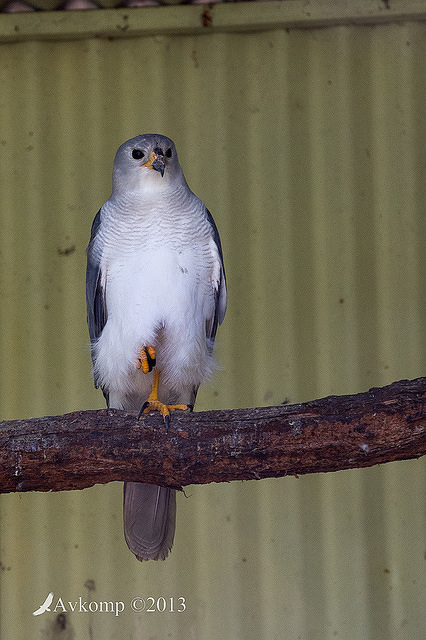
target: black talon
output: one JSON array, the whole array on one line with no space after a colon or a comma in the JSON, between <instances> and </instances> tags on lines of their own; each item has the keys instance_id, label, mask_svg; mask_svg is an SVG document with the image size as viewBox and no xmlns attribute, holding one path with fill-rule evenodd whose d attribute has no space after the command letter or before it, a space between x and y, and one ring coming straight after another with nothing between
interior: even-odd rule
<instances>
[{"instance_id":1,"label":"black talon","mask_svg":"<svg viewBox=\"0 0 426 640\"><path fill-rule=\"evenodd\" d=\"M187 407L190 412L193 412L194 407L195 406L191 404L187 404Z\"/></svg>"},{"instance_id":2,"label":"black talon","mask_svg":"<svg viewBox=\"0 0 426 640\"><path fill-rule=\"evenodd\" d=\"M165 415L164 417L164 421L166 429L167 430L169 429L170 423L170 417L169 415Z\"/></svg>"},{"instance_id":3,"label":"black talon","mask_svg":"<svg viewBox=\"0 0 426 640\"><path fill-rule=\"evenodd\" d=\"M147 348L145 346L144 348L144 352L146 357L148 368L148 372L151 372L153 368L156 364L156 358L152 358L149 353Z\"/></svg>"},{"instance_id":4,"label":"black talon","mask_svg":"<svg viewBox=\"0 0 426 640\"><path fill-rule=\"evenodd\" d=\"M145 350L146 355L147 357L147 361L149 369L149 371L150 373L152 369L156 364L156 358L152 358L149 353L148 350Z\"/></svg>"},{"instance_id":5,"label":"black talon","mask_svg":"<svg viewBox=\"0 0 426 640\"><path fill-rule=\"evenodd\" d=\"M142 406L138 415L138 418L137 418L139 421L146 407L149 406L149 402L147 401L145 401Z\"/></svg>"}]
</instances>

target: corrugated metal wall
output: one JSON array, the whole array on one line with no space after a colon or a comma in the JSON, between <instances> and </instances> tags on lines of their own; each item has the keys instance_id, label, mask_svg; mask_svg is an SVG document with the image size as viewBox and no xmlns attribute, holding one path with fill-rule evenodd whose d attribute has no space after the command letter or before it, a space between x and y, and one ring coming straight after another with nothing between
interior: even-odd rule
<instances>
[{"instance_id":1,"label":"corrugated metal wall","mask_svg":"<svg viewBox=\"0 0 426 640\"><path fill-rule=\"evenodd\" d=\"M104 406L101 395L92 388L84 300L85 252L93 216L109 195L113 155L121 142L137 133L159 131L175 139L189 184L213 212L223 239L230 297L228 315L218 335L217 356L223 368L200 393L198 409L264 405L302 401L329 394L352 393L424 373L425 144L426 54L425 23L413 23L228 33L66 41L30 41L0 45L0 258L1 332L0 403L2 420ZM0 498L1 638L83 639L150 638L225 640L423 639L426 620L425 462L421 460L326 475L190 488L179 498L176 544L167 562L139 564L127 550L122 535L120 484L112 484L72 493L7 495ZM186 597L186 612L134 612L129 605L133 597ZM124 601L123 614L70 612L67 601L76 602ZM36 618L30 615L52 590L69 611L58 619L61 608Z\"/></svg>"}]
</instances>

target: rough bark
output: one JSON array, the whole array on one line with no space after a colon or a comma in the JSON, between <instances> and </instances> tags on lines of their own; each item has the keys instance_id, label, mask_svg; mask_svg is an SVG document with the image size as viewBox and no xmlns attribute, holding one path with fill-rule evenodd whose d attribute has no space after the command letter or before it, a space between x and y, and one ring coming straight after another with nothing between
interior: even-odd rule
<instances>
[{"instance_id":1,"label":"rough bark","mask_svg":"<svg viewBox=\"0 0 426 640\"><path fill-rule=\"evenodd\" d=\"M259 408L203 412L189 414L173 413L170 427L167 431L158 413L145 416L138 422L134 413L107 409L95 411L74 412L62 416L0 422L0 492L64 490L78 489L117 480L135 480L176 487L192 484L277 477L364 467L392 461L420 457L426 453L426 377L411 381L402 381L354 395L329 397L300 404Z\"/></svg>"}]
</instances>

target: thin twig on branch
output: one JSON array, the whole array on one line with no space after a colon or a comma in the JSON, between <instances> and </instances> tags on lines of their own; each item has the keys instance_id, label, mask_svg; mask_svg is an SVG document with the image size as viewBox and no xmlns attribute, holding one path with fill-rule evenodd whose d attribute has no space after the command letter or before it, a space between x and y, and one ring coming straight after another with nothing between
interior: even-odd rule
<instances>
[{"instance_id":1,"label":"thin twig on branch","mask_svg":"<svg viewBox=\"0 0 426 640\"><path fill-rule=\"evenodd\" d=\"M70 413L62 416L0 422L0 493L19 491L38 491L79 489L116 480L141 481L175 487L196 484L277 477L364 467L392 461L420 457L426 453L426 377L411 381L403 381L355 395L333 396L296 405L193 413L173 413L170 427L167 431L158 412L137 421L135 413L108 409Z\"/></svg>"}]
</instances>

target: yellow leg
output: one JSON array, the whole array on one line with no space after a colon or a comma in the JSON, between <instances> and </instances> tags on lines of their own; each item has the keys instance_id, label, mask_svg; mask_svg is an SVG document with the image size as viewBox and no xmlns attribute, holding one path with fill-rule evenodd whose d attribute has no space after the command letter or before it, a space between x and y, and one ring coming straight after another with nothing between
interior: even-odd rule
<instances>
[{"instance_id":1,"label":"yellow leg","mask_svg":"<svg viewBox=\"0 0 426 640\"><path fill-rule=\"evenodd\" d=\"M143 413L148 413L151 411L160 411L167 428L170 423L170 411L182 410L183 411L192 410L192 405L181 404L173 405L167 405L158 400L158 392L160 376L160 372L156 369L154 369L154 379L150 393L147 399L141 409L138 418L140 418Z\"/></svg>"}]
</instances>

